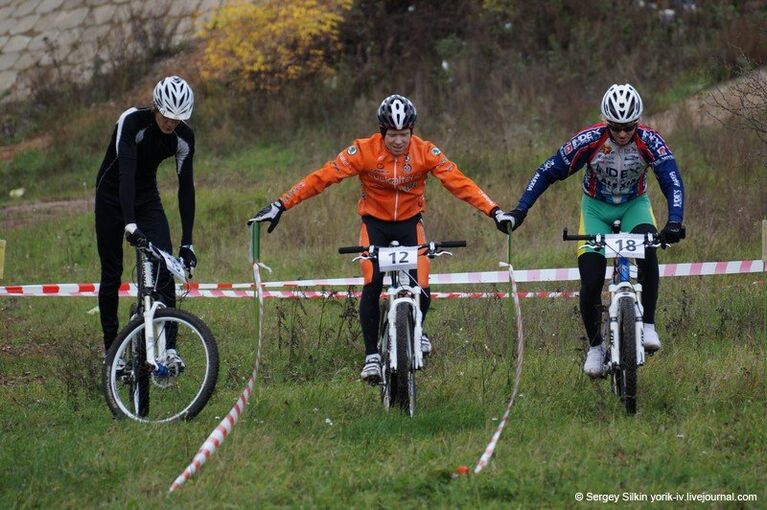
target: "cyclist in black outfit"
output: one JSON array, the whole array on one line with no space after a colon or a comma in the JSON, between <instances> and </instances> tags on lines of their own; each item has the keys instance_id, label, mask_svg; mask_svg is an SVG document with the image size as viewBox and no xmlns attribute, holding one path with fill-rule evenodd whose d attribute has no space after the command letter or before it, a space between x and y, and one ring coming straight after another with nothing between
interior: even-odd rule
<instances>
[{"instance_id":1,"label":"cyclist in black outfit","mask_svg":"<svg viewBox=\"0 0 767 510\"><path fill-rule=\"evenodd\" d=\"M161 80L154 88L153 105L148 108L131 107L121 114L116 124L96 181L95 220L98 250L101 264L101 277L98 300L105 350L109 349L118 332L118 292L123 269L123 235L132 246L146 246L148 241L168 252L173 252L168 221L161 202L156 176L159 164L168 157L175 156L179 183L178 198L182 227L181 247L178 254L189 269L197 265L192 243L192 235L195 211L195 191L193 179L193 158L195 147L193 130L184 122L190 118L194 103L193 93L187 82L175 75ZM164 266L157 263L159 298L168 307L175 307L175 286L172 278ZM175 339L169 339L168 358L176 357Z\"/></svg>"}]
</instances>

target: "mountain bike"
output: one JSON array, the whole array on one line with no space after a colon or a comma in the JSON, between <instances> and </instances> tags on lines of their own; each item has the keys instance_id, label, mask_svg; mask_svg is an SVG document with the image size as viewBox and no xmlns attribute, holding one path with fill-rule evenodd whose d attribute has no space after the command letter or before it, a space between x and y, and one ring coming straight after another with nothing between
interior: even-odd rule
<instances>
[{"instance_id":1,"label":"mountain bike","mask_svg":"<svg viewBox=\"0 0 767 510\"><path fill-rule=\"evenodd\" d=\"M466 241L431 242L414 246L401 246L395 241L388 246L364 246L343 247L338 250L340 254L363 253L353 261L364 260L378 261L379 270L388 278L388 285L384 299L381 304L378 347L381 358L383 377L379 383L382 403L385 409L397 406L411 417L415 415L416 405L416 388L415 371L425 366L420 341L422 334L422 315L420 305L420 297L422 290L409 272L416 269L419 251L425 250L424 255L430 258L453 254L441 249L446 248L466 247Z\"/></svg>"},{"instance_id":2,"label":"mountain bike","mask_svg":"<svg viewBox=\"0 0 767 510\"><path fill-rule=\"evenodd\" d=\"M586 241L586 244L596 249L602 249L605 257L613 259L612 283L608 286L609 304L604 310L602 322L603 339L609 337L610 341L606 352L603 376L610 375L613 390L623 403L628 414L635 414L637 403L638 367L645 364L645 351L643 345L643 308L641 302L642 284L631 281L632 273L636 275L636 266L633 260L645 258L645 248L667 247L658 234L633 234L620 232L620 221L616 220L612 226L613 234L569 235L566 227L563 231L563 241ZM685 231L683 227L682 234L683 239Z\"/></svg>"},{"instance_id":3,"label":"mountain bike","mask_svg":"<svg viewBox=\"0 0 767 510\"><path fill-rule=\"evenodd\" d=\"M156 263L163 264L175 279L181 282L187 282L187 273L181 261L150 243L147 247L136 248L138 295L137 302L131 306L131 317L128 323L120 332L107 353L102 370L102 387L107 404L115 417L132 419L137 421L162 423L180 419L190 420L202 410L214 391L218 376L219 356L214 336L202 320L187 311L166 307L158 298ZM175 350L184 358L168 356L171 349Z\"/></svg>"}]
</instances>

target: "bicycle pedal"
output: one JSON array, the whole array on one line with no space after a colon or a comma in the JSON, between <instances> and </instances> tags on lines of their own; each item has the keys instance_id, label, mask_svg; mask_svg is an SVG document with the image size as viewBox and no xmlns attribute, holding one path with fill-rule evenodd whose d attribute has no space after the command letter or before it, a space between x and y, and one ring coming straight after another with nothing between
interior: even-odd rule
<instances>
[{"instance_id":1,"label":"bicycle pedal","mask_svg":"<svg viewBox=\"0 0 767 510\"><path fill-rule=\"evenodd\" d=\"M657 350L649 351L645 350L645 354L648 356L654 356L656 354Z\"/></svg>"}]
</instances>

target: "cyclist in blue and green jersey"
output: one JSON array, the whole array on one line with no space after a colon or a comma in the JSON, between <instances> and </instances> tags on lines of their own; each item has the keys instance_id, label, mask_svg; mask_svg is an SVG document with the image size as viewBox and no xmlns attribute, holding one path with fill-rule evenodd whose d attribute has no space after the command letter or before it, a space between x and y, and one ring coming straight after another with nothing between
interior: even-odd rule
<instances>
[{"instance_id":1,"label":"cyclist in blue and green jersey","mask_svg":"<svg viewBox=\"0 0 767 510\"><path fill-rule=\"evenodd\" d=\"M545 190L556 181L563 180L585 167L579 231L583 234L610 233L613 221L621 220L622 230L634 233L657 233L656 222L647 192L647 169L652 168L667 202L667 222L660 235L668 243L678 242L681 238L685 194L682 178L671 150L658 132L639 122L643 109L642 99L633 86L613 84L602 97L601 111L604 121L581 130L536 170L511 215L514 219L512 230L520 226L529 210ZM592 377L601 376L605 349L599 326L600 320L601 295L607 261L602 253L580 244L578 248L578 264L581 278L580 309L590 346L583 371ZM643 284L642 301L644 312L643 344L647 352L654 352L661 347L655 327L655 314L658 295L659 275L656 249L648 249L644 260L638 260L638 281Z\"/></svg>"}]
</instances>

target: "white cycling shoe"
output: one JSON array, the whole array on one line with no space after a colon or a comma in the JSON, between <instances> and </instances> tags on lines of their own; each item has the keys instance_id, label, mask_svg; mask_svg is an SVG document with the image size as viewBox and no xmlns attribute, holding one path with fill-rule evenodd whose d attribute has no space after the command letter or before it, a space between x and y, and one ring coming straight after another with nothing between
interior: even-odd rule
<instances>
[{"instance_id":1,"label":"white cycling shoe","mask_svg":"<svg viewBox=\"0 0 767 510\"><path fill-rule=\"evenodd\" d=\"M176 349L166 349L166 361L168 366L175 366L176 370L176 375L179 374L185 370L185 364L182 359L177 353Z\"/></svg>"},{"instance_id":2,"label":"white cycling shoe","mask_svg":"<svg viewBox=\"0 0 767 510\"><path fill-rule=\"evenodd\" d=\"M424 333L423 333L420 341L422 354L425 356L429 356L432 352L432 345L428 336Z\"/></svg>"},{"instance_id":3,"label":"white cycling shoe","mask_svg":"<svg viewBox=\"0 0 767 510\"><path fill-rule=\"evenodd\" d=\"M583 370L585 374L592 378L597 378L602 376L604 372L604 359L606 351L604 344L590 347L587 353L586 360L583 367Z\"/></svg>"},{"instance_id":4,"label":"white cycling shoe","mask_svg":"<svg viewBox=\"0 0 767 510\"><path fill-rule=\"evenodd\" d=\"M382 377L381 366L381 359L379 354L372 354L370 355L366 355L364 365L360 375L362 380L372 384L380 381Z\"/></svg>"},{"instance_id":5,"label":"white cycling shoe","mask_svg":"<svg viewBox=\"0 0 767 510\"><path fill-rule=\"evenodd\" d=\"M657 332L656 332L654 324L645 323L643 326L643 333L642 344L646 352L654 352L660 349L661 345Z\"/></svg>"}]
</instances>

